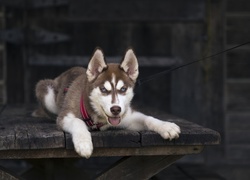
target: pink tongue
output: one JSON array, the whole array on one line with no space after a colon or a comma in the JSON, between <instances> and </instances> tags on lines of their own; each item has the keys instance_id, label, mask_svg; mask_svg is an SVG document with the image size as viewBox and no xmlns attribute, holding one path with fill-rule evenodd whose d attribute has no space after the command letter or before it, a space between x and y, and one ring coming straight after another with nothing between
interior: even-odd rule
<instances>
[{"instance_id":1,"label":"pink tongue","mask_svg":"<svg viewBox=\"0 0 250 180\"><path fill-rule=\"evenodd\" d=\"M120 118L119 117L117 118L111 118L111 117L108 119L111 125L116 126L120 123Z\"/></svg>"}]
</instances>

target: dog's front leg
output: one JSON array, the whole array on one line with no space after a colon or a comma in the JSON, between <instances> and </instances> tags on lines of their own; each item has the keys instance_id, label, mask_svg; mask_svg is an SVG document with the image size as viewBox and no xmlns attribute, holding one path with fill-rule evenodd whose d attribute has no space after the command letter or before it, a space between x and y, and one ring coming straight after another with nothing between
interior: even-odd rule
<instances>
[{"instance_id":1,"label":"dog's front leg","mask_svg":"<svg viewBox=\"0 0 250 180\"><path fill-rule=\"evenodd\" d=\"M134 111L126 120L125 127L126 125L127 129L134 130L150 130L155 132L159 134L165 139L170 139L170 140L178 138L180 133L181 133L180 127L174 123L169 122L160 120L151 116L148 116L142 113Z\"/></svg>"},{"instance_id":2,"label":"dog's front leg","mask_svg":"<svg viewBox=\"0 0 250 180\"><path fill-rule=\"evenodd\" d=\"M75 150L80 156L88 158L90 157L93 151L93 146L92 142L91 133L89 132L87 127L85 123L80 119L75 117L74 114L70 113L66 114L68 115L62 116L58 115L57 121L58 125L62 128L62 130L71 134Z\"/></svg>"}]
</instances>

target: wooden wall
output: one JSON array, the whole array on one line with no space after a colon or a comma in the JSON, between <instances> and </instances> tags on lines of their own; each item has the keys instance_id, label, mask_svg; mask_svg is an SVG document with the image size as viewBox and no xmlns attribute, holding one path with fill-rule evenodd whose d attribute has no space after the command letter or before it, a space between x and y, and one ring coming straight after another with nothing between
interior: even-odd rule
<instances>
[{"instance_id":1,"label":"wooden wall","mask_svg":"<svg viewBox=\"0 0 250 180\"><path fill-rule=\"evenodd\" d=\"M107 4L102 1L96 1L93 5L92 1L87 0L83 1L66 1L32 1L4 2L8 10L7 25L4 40L8 42L8 102L12 103L21 102L34 102L34 88L35 84L39 79L46 78L53 78L69 67L79 65L86 66L89 58L96 46L102 47L107 57L107 61L120 61L125 51L129 47L133 47L138 57L141 69L140 72L140 77L144 77L172 67L181 63L183 60L173 53L174 36L177 24L199 24L199 33L206 23L206 1L192 0L187 3L185 0L176 1L168 1L160 0L156 3L150 0L146 1L142 0L134 1L110 1ZM157 108L164 110L170 111L170 98L171 94L170 83L171 76L170 74L137 88L135 100L142 104L152 104ZM203 34L192 34L193 38L197 41L204 42ZM186 44L179 44L177 48L185 50ZM189 29L196 28L195 26Z\"/></svg>"},{"instance_id":2,"label":"wooden wall","mask_svg":"<svg viewBox=\"0 0 250 180\"><path fill-rule=\"evenodd\" d=\"M226 76L226 103L225 101L226 109L226 124L225 128L226 132L227 150L227 158L230 163L250 163L250 153L249 155L250 148L250 90L250 46L249 44L227 53L226 59L227 57L226 65L227 69ZM226 19L226 29L225 33L226 37L226 46L229 47L249 41L250 41L250 1L248 0L232 1L234 0L227 0Z\"/></svg>"},{"instance_id":3,"label":"wooden wall","mask_svg":"<svg viewBox=\"0 0 250 180\"><path fill-rule=\"evenodd\" d=\"M221 135L222 139L220 146L213 147L205 152L204 158L207 163L223 162L224 160L225 145L224 136L224 96L224 55L218 56L209 59L178 70L172 73L172 81L171 85L172 89L171 102L172 113L176 114L189 120L218 131ZM173 42L177 42L174 47L173 46L175 55L180 57L185 62L190 62L190 59L194 60L206 57L206 56L214 54L224 49L224 27L223 29L224 21L224 1L207 1L206 22L205 26L200 24L190 24L185 26L180 24L180 27L176 27L177 32L174 38ZM204 41L193 38L194 34ZM179 46L185 44L185 49L180 49Z\"/></svg>"}]
</instances>

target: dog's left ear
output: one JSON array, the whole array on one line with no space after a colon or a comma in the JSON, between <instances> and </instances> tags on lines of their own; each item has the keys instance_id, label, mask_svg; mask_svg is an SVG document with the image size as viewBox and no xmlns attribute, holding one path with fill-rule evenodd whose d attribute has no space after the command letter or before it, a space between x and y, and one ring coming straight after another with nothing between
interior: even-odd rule
<instances>
[{"instance_id":1,"label":"dog's left ear","mask_svg":"<svg viewBox=\"0 0 250 180\"><path fill-rule=\"evenodd\" d=\"M124 70L133 81L135 82L139 74L138 66L138 62L135 54L133 50L132 49L128 49L126 53L125 54L124 58L120 65L120 68Z\"/></svg>"},{"instance_id":2,"label":"dog's left ear","mask_svg":"<svg viewBox=\"0 0 250 180\"><path fill-rule=\"evenodd\" d=\"M104 55L101 49L97 48L94 53L88 65L87 71L86 74L89 82L97 78L99 74L103 72L103 70L107 68L107 65L104 58Z\"/></svg>"}]
</instances>

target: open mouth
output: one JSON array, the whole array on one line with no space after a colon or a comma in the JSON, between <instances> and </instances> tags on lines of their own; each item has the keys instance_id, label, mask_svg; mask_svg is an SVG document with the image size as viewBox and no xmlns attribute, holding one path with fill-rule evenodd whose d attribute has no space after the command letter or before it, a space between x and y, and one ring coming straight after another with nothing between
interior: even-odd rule
<instances>
[{"instance_id":1,"label":"open mouth","mask_svg":"<svg viewBox=\"0 0 250 180\"><path fill-rule=\"evenodd\" d=\"M115 126L119 125L121 121L121 117L117 116L115 117L111 117L106 114L103 108L102 109L108 120L108 123L113 126Z\"/></svg>"},{"instance_id":2,"label":"open mouth","mask_svg":"<svg viewBox=\"0 0 250 180\"><path fill-rule=\"evenodd\" d=\"M119 125L119 124L121 120L121 118L119 117L108 117L108 120L111 125L115 126Z\"/></svg>"}]
</instances>

